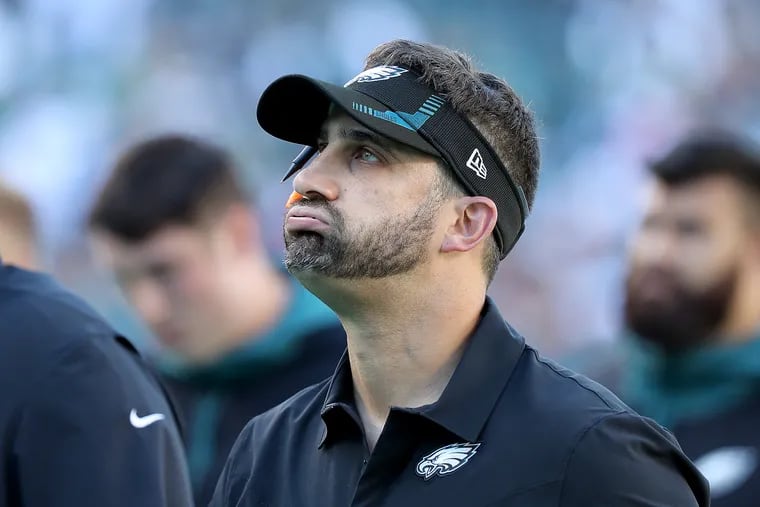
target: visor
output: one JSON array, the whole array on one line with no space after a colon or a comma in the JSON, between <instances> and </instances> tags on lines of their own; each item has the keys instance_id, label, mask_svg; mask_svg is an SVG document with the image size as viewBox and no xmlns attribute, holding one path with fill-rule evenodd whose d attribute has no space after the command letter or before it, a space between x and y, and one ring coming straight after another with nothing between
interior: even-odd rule
<instances>
[{"instance_id":1,"label":"visor","mask_svg":"<svg viewBox=\"0 0 760 507\"><path fill-rule=\"evenodd\" d=\"M277 138L310 147L315 146L331 104L337 105L355 120L374 132L444 160L469 194L488 197L497 205L498 217L494 235L503 259L512 248L524 230L524 221L527 214L527 204L522 189L513 182L498 156L468 119L458 114L440 95L420 82L414 73L401 67L384 66L370 69L362 72L342 87L301 75L284 76L273 82L263 93L257 108L257 119L264 130ZM302 152L284 178L288 178L302 167L315 150L307 149Z\"/></svg>"}]
</instances>

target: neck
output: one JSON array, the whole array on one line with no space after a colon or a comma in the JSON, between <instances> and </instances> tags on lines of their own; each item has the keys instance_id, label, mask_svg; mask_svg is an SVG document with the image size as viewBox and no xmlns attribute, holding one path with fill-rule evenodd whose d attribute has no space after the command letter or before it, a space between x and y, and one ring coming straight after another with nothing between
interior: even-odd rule
<instances>
[{"instance_id":1,"label":"neck","mask_svg":"<svg viewBox=\"0 0 760 507\"><path fill-rule=\"evenodd\" d=\"M437 401L456 368L468 337L476 327L485 298L485 288L476 286L471 279L452 280L451 276L424 281L403 275L389 278L355 281L332 280L315 293L330 294L322 298L338 315L347 333L348 349L357 407L364 426L370 448L374 447L391 407L419 407Z\"/></svg>"}]
</instances>

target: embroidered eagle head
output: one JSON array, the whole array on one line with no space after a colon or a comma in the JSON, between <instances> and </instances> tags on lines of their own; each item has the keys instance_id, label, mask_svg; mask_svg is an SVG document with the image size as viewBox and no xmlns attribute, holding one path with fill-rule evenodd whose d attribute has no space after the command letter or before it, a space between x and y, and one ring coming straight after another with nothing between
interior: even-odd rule
<instances>
[{"instance_id":1,"label":"embroidered eagle head","mask_svg":"<svg viewBox=\"0 0 760 507\"><path fill-rule=\"evenodd\" d=\"M415 472L427 481L435 475L442 476L452 473L466 463L471 457L475 455L480 443L460 443L448 445L438 449L423 457L417 465Z\"/></svg>"}]
</instances>

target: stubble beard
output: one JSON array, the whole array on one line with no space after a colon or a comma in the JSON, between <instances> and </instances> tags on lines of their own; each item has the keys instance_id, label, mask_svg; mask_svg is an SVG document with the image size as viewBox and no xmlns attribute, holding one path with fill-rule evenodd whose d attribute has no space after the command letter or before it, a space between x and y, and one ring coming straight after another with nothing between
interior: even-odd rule
<instances>
[{"instance_id":1,"label":"stubble beard","mask_svg":"<svg viewBox=\"0 0 760 507\"><path fill-rule=\"evenodd\" d=\"M345 279L382 278L407 273L429 258L429 243L434 231L436 217L441 205L440 195L432 195L411 214L390 216L385 221L349 230L343 216L326 201L313 201L308 205L320 207L330 215L331 228L327 233L302 232L284 235L286 249L285 266L294 276L315 274L325 277Z\"/></svg>"}]
</instances>

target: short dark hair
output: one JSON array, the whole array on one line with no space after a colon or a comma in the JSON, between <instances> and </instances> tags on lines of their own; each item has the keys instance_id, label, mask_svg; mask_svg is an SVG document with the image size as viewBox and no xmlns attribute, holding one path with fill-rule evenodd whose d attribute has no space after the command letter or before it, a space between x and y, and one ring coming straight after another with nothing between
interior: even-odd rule
<instances>
[{"instance_id":1,"label":"short dark hair","mask_svg":"<svg viewBox=\"0 0 760 507\"><path fill-rule=\"evenodd\" d=\"M121 156L96 200L88 219L89 228L104 230L125 241L136 242L144 240L167 225L195 225L203 218L236 202L248 202L248 197L238 179L231 157L222 149L208 142L193 137L178 135L166 135L144 141L132 147Z\"/></svg>"},{"instance_id":2,"label":"short dark hair","mask_svg":"<svg viewBox=\"0 0 760 507\"><path fill-rule=\"evenodd\" d=\"M747 138L723 130L700 130L691 134L678 144L663 157L650 163L650 169L655 176L666 184L675 185L692 181L708 175L728 175L746 184L760 189L760 150Z\"/></svg>"},{"instance_id":3,"label":"short dark hair","mask_svg":"<svg viewBox=\"0 0 760 507\"><path fill-rule=\"evenodd\" d=\"M760 150L756 144L747 137L723 129L703 129L693 132L661 158L650 163L649 169L658 180L671 187L681 186L709 176L723 175L734 179L748 195L748 201L756 211L760 211Z\"/></svg>"},{"instance_id":4,"label":"short dark hair","mask_svg":"<svg viewBox=\"0 0 760 507\"><path fill-rule=\"evenodd\" d=\"M539 147L533 115L506 81L490 73L477 71L469 56L461 52L440 46L404 40L394 40L377 46L365 59L365 70L381 65L398 66L409 69L421 76L421 81L445 98L455 111L468 118L485 138L499 157L515 183L523 188L529 209L532 205L537 187L540 161Z\"/></svg>"},{"instance_id":5,"label":"short dark hair","mask_svg":"<svg viewBox=\"0 0 760 507\"><path fill-rule=\"evenodd\" d=\"M422 77L421 81L445 98L455 111L469 119L491 146L504 165L513 181L523 189L529 210L532 205L537 188L540 160L539 146L533 115L506 81L490 73L477 71L467 55L458 51L435 45L404 40L395 40L377 46L365 59L365 70L381 65L398 66L409 69ZM500 252L492 236L486 245L483 263L488 282L492 281L501 258ZM445 172L446 177L454 180L458 188L463 188L450 170Z\"/></svg>"}]
</instances>

